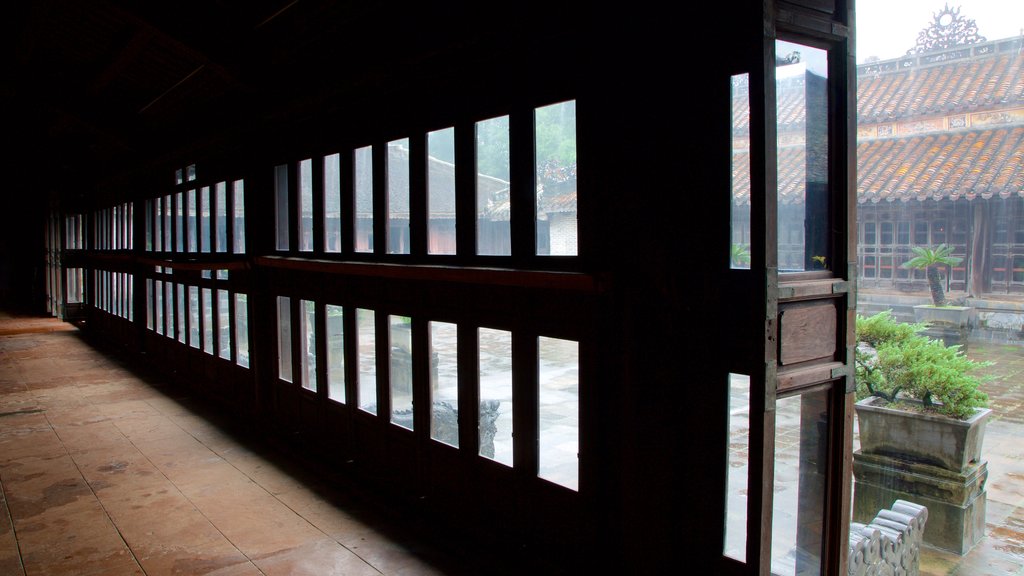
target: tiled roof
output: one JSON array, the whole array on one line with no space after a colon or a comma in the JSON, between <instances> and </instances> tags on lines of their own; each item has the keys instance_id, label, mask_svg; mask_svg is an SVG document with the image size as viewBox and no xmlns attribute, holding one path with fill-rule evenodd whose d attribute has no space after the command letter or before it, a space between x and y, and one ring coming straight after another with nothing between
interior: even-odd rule
<instances>
[{"instance_id":1,"label":"tiled roof","mask_svg":"<svg viewBox=\"0 0 1024 576\"><path fill-rule=\"evenodd\" d=\"M858 172L858 203L868 203L936 199L968 199L1019 196L1024 197L1024 125L1004 128L936 133L906 138L878 139L861 142L857 148ZM779 176L780 199L783 204L799 204L803 202L802 187L806 159L804 146L793 146L779 149ZM748 152L734 154L733 187L736 204L748 204L750 180L746 166L749 161Z\"/></svg>"},{"instance_id":2,"label":"tiled roof","mask_svg":"<svg viewBox=\"0 0 1024 576\"><path fill-rule=\"evenodd\" d=\"M888 122L914 117L963 113L1024 105L1024 40L1017 38L993 42L968 50L929 54L858 66L858 123L865 124ZM804 77L798 76L780 80L777 90L779 121L783 131L801 128L804 121ZM749 106L747 82L737 79L734 83L733 110L735 135L748 134Z\"/></svg>"},{"instance_id":3,"label":"tiled roof","mask_svg":"<svg viewBox=\"0 0 1024 576\"><path fill-rule=\"evenodd\" d=\"M901 139L874 140L858 145L858 202L867 202L920 200L935 198L967 199L1018 196L1024 196L1024 125L997 129L941 133Z\"/></svg>"},{"instance_id":4,"label":"tiled roof","mask_svg":"<svg viewBox=\"0 0 1024 576\"><path fill-rule=\"evenodd\" d=\"M959 60L917 69L871 75L858 76L858 122L863 123L882 122L914 116L967 112L1024 103L1024 54L1018 53L999 54L967 60Z\"/></svg>"}]
</instances>

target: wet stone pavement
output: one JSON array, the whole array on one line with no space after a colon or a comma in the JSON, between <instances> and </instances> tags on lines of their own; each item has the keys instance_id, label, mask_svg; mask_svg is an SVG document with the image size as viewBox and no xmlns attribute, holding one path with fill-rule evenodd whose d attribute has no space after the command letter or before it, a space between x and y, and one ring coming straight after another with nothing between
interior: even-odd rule
<instances>
[{"instance_id":1,"label":"wet stone pavement","mask_svg":"<svg viewBox=\"0 0 1024 576\"><path fill-rule=\"evenodd\" d=\"M967 355L976 360L994 362L982 371L995 377L982 387L989 397L989 406L993 411L985 433L983 456L988 462L986 536L965 555L961 556L933 549L925 549L922 554L921 576L1024 576L1024 346L983 341L970 341L967 348Z\"/></svg>"},{"instance_id":2,"label":"wet stone pavement","mask_svg":"<svg viewBox=\"0 0 1024 576\"><path fill-rule=\"evenodd\" d=\"M453 557L390 520L391 512L319 480L304 468L260 441L241 436L200 406L157 382L144 381L114 358L103 355L84 342L74 327L52 319L19 318L0 313L0 576L43 574L59 576L190 574L220 575L441 574L477 573L471 560Z\"/></svg>"}]
</instances>

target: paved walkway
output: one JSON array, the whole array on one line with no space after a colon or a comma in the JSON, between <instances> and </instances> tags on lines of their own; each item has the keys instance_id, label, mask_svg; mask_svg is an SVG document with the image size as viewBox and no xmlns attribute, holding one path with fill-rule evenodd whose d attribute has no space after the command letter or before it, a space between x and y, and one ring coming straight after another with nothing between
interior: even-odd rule
<instances>
[{"instance_id":1,"label":"paved walkway","mask_svg":"<svg viewBox=\"0 0 1024 576\"><path fill-rule=\"evenodd\" d=\"M413 538L384 511L351 494L331 489L264 443L232 433L211 413L153 382L143 380L112 358L102 355L82 341L76 329L55 320L13 318L0 314L0 574L6 576L39 574L60 575L208 574L225 576L291 574L317 575L465 574L465 557L455 566L441 551Z\"/></svg>"},{"instance_id":2,"label":"paved walkway","mask_svg":"<svg viewBox=\"0 0 1024 576\"><path fill-rule=\"evenodd\" d=\"M997 377L983 388L989 396L993 415L987 427L983 448L983 457L988 460L989 476L987 484L986 536L964 557L927 548L922 555L921 576L1024 576L1024 346L972 341L968 345L968 356L978 360L990 360L995 364L985 370Z\"/></svg>"}]
</instances>

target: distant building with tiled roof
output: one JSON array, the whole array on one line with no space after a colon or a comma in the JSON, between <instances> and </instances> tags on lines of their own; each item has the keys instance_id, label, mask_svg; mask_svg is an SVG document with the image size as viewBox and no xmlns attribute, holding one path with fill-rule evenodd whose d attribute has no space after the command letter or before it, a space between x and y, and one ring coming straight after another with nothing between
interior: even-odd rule
<instances>
[{"instance_id":1,"label":"distant building with tiled roof","mask_svg":"<svg viewBox=\"0 0 1024 576\"><path fill-rule=\"evenodd\" d=\"M1024 293L1024 38L1015 38L956 46L863 65L858 68L858 214L860 287L914 292L924 290L924 274L899 267L911 257L910 248L915 245L948 243L964 261L948 274L949 290L975 296Z\"/></svg>"},{"instance_id":2,"label":"distant building with tiled roof","mask_svg":"<svg viewBox=\"0 0 1024 576\"><path fill-rule=\"evenodd\" d=\"M917 52L898 58L865 64L858 67L857 197L858 203L858 282L861 289L900 293L926 293L925 273L900 268L911 257L911 246L951 243L963 262L949 272L949 290L962 296L986 297L1024 293L1024 36ZM777 84L780 269L786 269L788 261L803 259L802 243L805 232L804 188L810 179L805 172L809 145L804 141L807 83L812 74L780 79ZM734 242L743 243L749 238L749 191L748 98L743 77L734 82L733 170ZM787 245L798 247L788 254Z\"/></svg>"}]
</instances>

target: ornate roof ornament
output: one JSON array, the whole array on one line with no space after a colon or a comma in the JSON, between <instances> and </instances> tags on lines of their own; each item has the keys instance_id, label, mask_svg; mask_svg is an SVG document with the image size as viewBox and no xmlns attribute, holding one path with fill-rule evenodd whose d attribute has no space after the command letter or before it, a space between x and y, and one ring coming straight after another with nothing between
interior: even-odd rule
<instances>
[{"instance_id":1,"label":"ornate roof ornament","mask_svg":"<svg viewBox=\"0 0 1024 576\"><path fill-rule=\"evenodd\" d=\"M933 22L919 33L916 45L907 52L908 55L924 53L958 46L974 44L985 42L986 38L979 35L975 20L960 16L960 7L951 8L947 3L943 9L933 14Z\"/></svg>"}]
</instances>

